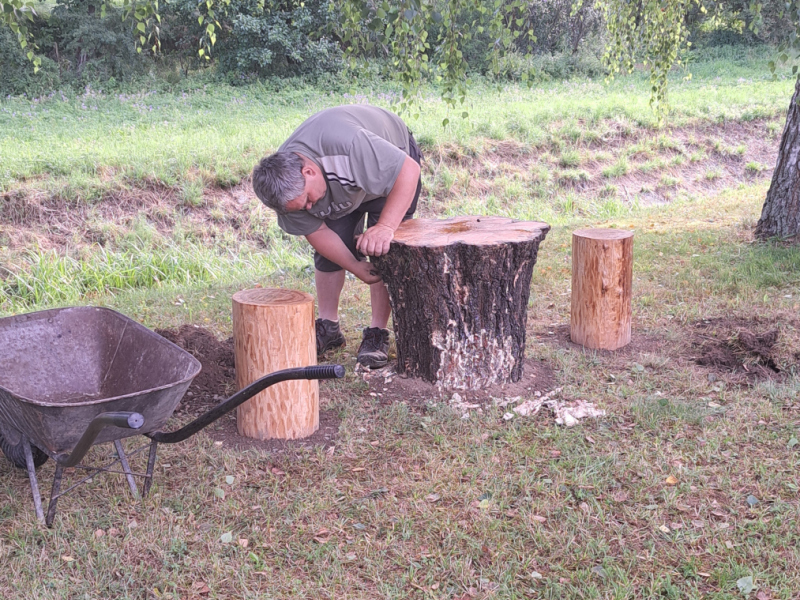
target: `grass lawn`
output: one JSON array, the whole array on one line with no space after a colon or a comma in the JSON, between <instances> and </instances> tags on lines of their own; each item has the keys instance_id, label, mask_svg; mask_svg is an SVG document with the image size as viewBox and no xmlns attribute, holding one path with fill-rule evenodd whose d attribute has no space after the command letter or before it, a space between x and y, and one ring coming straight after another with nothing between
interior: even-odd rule
<instances>
[{"instance_id":1,"label":"grass lawn","mask_svg":"<svg viewBox=\"0 0 800 600\"><path fill-rule=\"evenodd\" d=\"M391 400L391 385L354 374L354 352L368 314L368 293L349 278L341 313L348 348L327 357L349 369L345 380L322 385L322 410L339 428L325 444L293 444L272 452L236 448L209 429L176 446L161 445L151 497L133 500L123 478L99 477L63 498L52 530L36 523L26 475L0 459L0 595L9 598L576 598L796 598L800 587L800 317L800 249L753 242L752 233L767 189L792 84L769 80L757 59L695 65L692 81L675 81L671 125L655 128L642 80L559 82L538 88L479 89L470 99L471 120L440 128L445 109L432 95L410 123L426 153L423 217L490 213L546 221L554 226L538 252L528 317L527 355L546 376L530 393L559 390L559 398L594 402L608 414L572 428L557 426L549 412L504 420L506 409L489 401L463 415L445 395ZM358 95L211 87L187 92L113 96L92 92L76 97L0 101L0 310L4 315L66 304L98 304L115 308L150 327L172 329L195 323L222 339L230 337L230 295L255 283L313 291L310 253L303 244L282 234L242 180L260 155L274 148L304 116L322 107L352 101L386 102L386 89ZM633 340L618 352L585 351L568 343L571 230L585 226L630 228L635 231ZM752 352L747 336L772 340L767 353ZM54 469L51 460L38 473L45 492ZM100 460L113 450L99 445L91 455ZM713 359L724 350L734 363Z\"/></svg>"}]
</instances>

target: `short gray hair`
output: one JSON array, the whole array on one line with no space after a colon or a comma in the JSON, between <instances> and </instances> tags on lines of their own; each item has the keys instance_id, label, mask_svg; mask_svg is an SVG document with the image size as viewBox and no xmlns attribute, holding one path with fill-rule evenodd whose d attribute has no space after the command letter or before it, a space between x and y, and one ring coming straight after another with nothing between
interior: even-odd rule
<instances>
[{"instance_id":1,"label":"short gray hair","mask_svg":"<svg viewBox=\"0 0 800 600\"><path fill-rule=\"evenodd\" d=\"M305 186L305 179L302 173L303 159L298 155L292 152L277 152L262 159L255 167L252 174L252 186L257 197L268 207L280 214L285 214L286 204L303 193Z\"/></svg>"}]
</instances>

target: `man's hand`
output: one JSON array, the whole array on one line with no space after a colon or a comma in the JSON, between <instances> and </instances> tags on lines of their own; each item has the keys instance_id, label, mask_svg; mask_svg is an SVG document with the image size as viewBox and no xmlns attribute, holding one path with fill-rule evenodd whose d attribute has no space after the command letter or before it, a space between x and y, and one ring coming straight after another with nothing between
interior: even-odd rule
<instances>
[{"instance_id":1,"label":"man's hand","mask_svg":"<svg viewBox=\"0 0 800 600\"><path fill-rule=\"evenodd\" d=\"M381 256L388 253L391 242L394 236L394 231L390 226L379 223L367 229L362 235L358 237L356 247L358 251L366 255L373 256Z\"/></svg>"},{"instance_id":2,"label":"man's hand","mask_svg":"<svg viewBox=\"0 0 800 600\"><path fill-rule=\"evenodd\" d=\"M381 277L373 265L365 261L358 261L353 264L350 270L357 277L365 283L370 284L370 285L382 281Z\"/></svg>"}]
</instances>

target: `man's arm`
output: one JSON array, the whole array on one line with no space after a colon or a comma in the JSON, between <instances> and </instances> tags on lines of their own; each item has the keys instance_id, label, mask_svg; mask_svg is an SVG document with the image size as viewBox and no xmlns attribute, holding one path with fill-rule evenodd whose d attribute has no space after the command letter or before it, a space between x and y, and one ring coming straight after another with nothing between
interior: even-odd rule
<instances>
[{"instance_id":1,"label":"man's arm","mask_svg":"<svg viewBox=\"0 0 800 600\"><path fill-rule=\"evenodd\" d=\"M357 249L364 254L374 256L380 256L387 253L395 231L402 221L413 200L420 176L420 165L409 156L406 156L404 163L392 189L387 197L386 203L377 223L368 229L358 238Z\"/></svg>"},{"instance_id":2,"label":"man's arm","mask_svg":"<svg viewBox=\"0 0 800 600\"><path fill-rule=\"evenodd\" d=\"M323 223L319 229L312 233L305 236L307 240L317 252L329 260L337 264L368 284L376 283L381 281L381 277L368 262L357 260L337 234L330 229Z\"/></svg>"}]
</instances>

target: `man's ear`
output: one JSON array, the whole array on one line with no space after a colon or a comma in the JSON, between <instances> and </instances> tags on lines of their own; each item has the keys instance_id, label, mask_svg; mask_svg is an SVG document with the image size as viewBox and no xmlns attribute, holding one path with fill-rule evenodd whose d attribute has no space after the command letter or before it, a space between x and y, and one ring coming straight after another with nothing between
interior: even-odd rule
<instances>
[{"instance_id":1,"label":"man's ear","mask_svg":"<svg viewBox=\"0 0 800 600\"><path fill-rule=\"evenodd\" d=\"M301 174L306 178L312 178L315 174L315 170L312 164L305 162L301 170Z\"/></svg>"}]
</instances>

